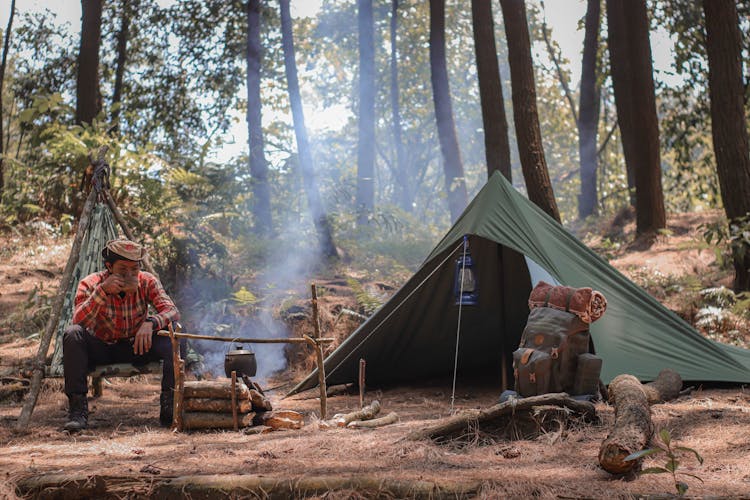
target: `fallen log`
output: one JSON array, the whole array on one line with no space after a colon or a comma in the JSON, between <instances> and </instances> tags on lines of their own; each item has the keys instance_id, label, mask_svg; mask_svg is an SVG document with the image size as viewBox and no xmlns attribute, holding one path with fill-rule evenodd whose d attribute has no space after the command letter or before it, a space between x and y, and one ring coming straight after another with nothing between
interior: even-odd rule
<instances>
[{"instance_id":1,"label":"fallen log","mask_svg":"<svg viewBox=\"0 0 750 500\"><path fill-rule=\"evenodd\" d=\"M475 426L483 424L488 424L503 417L510 416L523 411L533 411L534 407L546 405L552 405L569 409L574 413L582 416L587 421L593 421L597 419L596 409L591 402L574 400L565 393L550 393L521 399L513 398L483 410L468 410L448 418L433 426L413 431L405 437L410 440L435 439L453 435L467 430L471 426Z\"/></svg>"},{"instance_id":2,"label":"fallen log","mask_svg":"<svg viewBox=\"0 0 750 500\"><path fill-rule=\"evenodd\" d=\"M598 458L601 466L607 471L613 474L623 474L633 470L640 464L638 460L625 461L624 458L633 453L644 449L650 440L654 430L647 396L643 386L637 378L631 375L619 375L609 384L609 398L614 407L615 413L615 422L613 428L601 445Z\"/></svg>"},{"instance_id":3,"label":"fallen log","mask_svg":"<svg viewBox=\"0 0 750 500\"><path fill-rule=\"evenodd\" d=\"M253 409L256 411L270 411L273 409L270 400L263 395L255 389L250 389L249 394Z\"/></svg>"},{"instance_id":4,"label":"fallen log","mask_svg":"<svg viewBox=\"0 0 750 500\"><path fill-rule=\"evenodd\" d=\"M199 412L184 412L183 417L183 430L211 429L234 429L233 413ZM247 427L253 425L253 419L256 414L251 412L242 415L238 415L238 423L239 427Z\"/></svg>"},{"instance_id":5,"label":"fallen log","mask_svg":"<svg viewBox=\"0 0 750 500\"><path fill-rule=\"evenodd\" d=\"M649 404L657 404L675 399L680 396L683 383L679 374L675 371L671 369L663 369L654 381L644 384L643 388L646 394Z\"/></svg>"},{"instance_id":6,"label":"fallen log","mask_svg":"<svg viewBox=\"0 0 750 500\"><path fill-rule=\"evenodd\" d=\"M149 491L149 497L156 499L171 499L177 497L184 497L196 499L207 499L243 497L276 498L306 498L311 496L326 495L333 491L354 491L367 497L433 499L449 499L473 497L480 493L484 481L469 481L464 483L451 480L437 482L415 479L394 479L369 475L348 476L344 475L332 476L307 476L291 478L279 478L250 475L196 475L179 477L154 482L154 488Z\"/></svg>"},{"instance_id":7,"label":"fallen log","mask_svg":"<svg viewBox=\"0 0 750 500\"><path fill-rule=\"evenodd\" d=\"M385 416L369 420L356 420L348 423L346 428L376 428L395 423L399 420L398 414L396 412L392 412Z\"/></svg>"},{"instance_id":8,"label":"fallen log","mask_svg":"<svg viewBox=\"0 0 750 500\"><path fill-rule=\"evenodd\" d=\"M213 381L185 381L183 398L202 398L225 399L230 400L232 392L230 380L217 380ZM245 384L237 382L237 399L250 399L250 394L249 390Z\"/></svg>"},{"instance_id":9,"label":"fallen log","mask_svg":"<svg viewBox=\"0 0 750 500\"><path fill-rule=\"evenodd\" d=\"M203 412L232 413L232 403L231 399L197 398L185 398L183 401L183 407L184 411L195 412ZM242 399L237 401L237 411L242 414L252 412L254 407L250 400Z\"/></svg>"},{"instance_id":10,"label":"fallen log","mask_svg":"<svg viewBox=\"0 0 750 500\"><path fill-rule=\"evenodd\" d=\"M274 411L262 412L257 413L253 421L253 425L264 425L276 429L299 429L303 426L304 418L300 413L288 410L272 410Z\"/></svg>"},{"instance_id":11,"label":"fallen log","mask_svg":"<svg viewBox=\"0 0 750 500\"><path fill-rule=\"evenodd\" d=\"M381 408L379 401L375 400L374 401L360 410L345 414L335 414L331 420L331 425L339 427L346 427L350 422L368 420L372 419L380 412Z\"/></svg>"}]
</instances>

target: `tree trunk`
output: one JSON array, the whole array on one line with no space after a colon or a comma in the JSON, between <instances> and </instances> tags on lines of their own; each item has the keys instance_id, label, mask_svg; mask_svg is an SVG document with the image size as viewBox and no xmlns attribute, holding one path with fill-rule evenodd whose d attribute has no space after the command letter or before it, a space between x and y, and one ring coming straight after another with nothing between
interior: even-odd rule
<instances>
[{"instance_id":1,"label":"tree trunk","mask_svg":"<svg viewBox=\"0 0 750 500\"><path fill-rule=\"evenodd\" d=\"M636 231L639 235L654 232L667 226L661 179L658 120L656 110L651 51L649 40L649 24L645 0L630 1L624 0L607 0L610 43L610 54L614 90L626 162L635 176L636 212Z\"/></svg>"},{"instance_id":2,"label":"tree trunk","mask_svg":"<svg viewBox=\"0 0 750 500\"><path fill-rule=\"evenodd\" d=\"M15 0L11 0L10 14L4 37L4 43L2 57L0 64L0 204L1 204L5 185L4 172L4 159L3 155L5 152L3 146L3 130L4 116L3 97L4 79L11 33L15 10Z\"/></svg>"},{"instance_id":3,"label":"tree trunk","mask_svg":"<svg viewBox=\"0 0 750 500\"><path fill-rule=\"evenodd\" d=\"M468 203L463 167L460 152L455 130L446 60L445 27L445 0L430 0L430 35L429 42L430 64L434 106L440 145L443 157L443 164L445 176L445 186L452 222L458 218Z\"/></svg>"},{"instance_id":4,"label":"tree trunk","mask_svg":"<svg viewBox=\"0 0 750 500\"><path fill-rule=\"evenodd\" d=\"M409 191L409 179L403 147L402 128L400 110L400 96L398 72L398 56L397 45L398 11L399 4L398 0L392 0L391 7L390 32L390 92L393 121L392 128L396 154L395 169L397 201L401 209L407 212L412 212Z\"/></svg>"},{"instance_id":5,"label":"tree trunk","mask_svg":"<svg viewBox=\"0 0 750 500\"><path fill-rule=\"evenodd\" d=\"M560 217L549 175L544 154L537 110L535 86L525 5L524 0L500 0L507 40L511 78L514 119L522 169L529 199L559 223Z\"/></svg>"},{"instance_id":6,"label":"tree trunk","mask_svg":"<svg viewBox=\"0 0 750 500\"><path fill-rule=\"evenodd\" d=\"M599 453L599 463L607 471L614 474L624 474L634 469L638 465L638 460L624 461L624 458L633 453L644 449L650 440L654 429L651 417L650 407L641 383L633 375L619 375L609 384L609 398L615 410L615 422L612 430L602 443Z\"/></svg>"},{"instance_id":7,"label":"tree trunk","mask_svg":"<svg viewBox=\"0 0 750 500\"><path fill-rule=\"evenodd\" d=\"M120 107L115 105L121 104L122 100L122 91L125 68L127 60L127 46L129 35L130 24L132 13L137 11L139 1L122 0L121 5L121 24L120 29L117 34L117 58L112 103L114 109L112 111L112 130L116 132L119 128Z\"/></svg>"},{"instance_id":8,"label":"tree trunk","mask_svg":"<svg viewBox=\"0 0 750 500\"><path fill-rule=\"evenodd\" d=\"M648 400L649 404L655 404L673 400L677 398L680 394L683 382L679 374L671 369L662 369L655 380L643 385L643 388Z\"/></svg>"},{"instance_id":9,"label":"tree trunk","mask_svg":"<svg viewBox=\"0 0 750 500\"><path fill-rule=\"evenodd\" d=\"M305 188L307 194L309 207L318 236L320 249L323 256L330 258L339 258L333 240L331 227L321 201L313 164L313 160L308 140L298 81L293 37L292 22L290 11L290 0L280 0L280 5L282 32L282 41L284 56L284 60L298 152L299 163Z\"/></svg>"},{"instance_id":10,"label":"tree trunk","mask_svg":"<svg viewBox=\"0 0 750 500\"><path fill-rule=\"evenodd\" d=\"M579 107L579 119L578 123L581 189L578 202L579 219L583 219L597 212L597 172L598 166L597 143L597 135L599 116L600 91L597 82L597 63L599 43L600 17L600 0L588 0L585 21L585 31L581 75L581 83Z\"/></svg>"},{"instance_id":11,"label":"tree trunk","mask_svg":"<svg viewBox=\"0 0 750 500\"><path fill-rule=\"evenodd\" d=\"M232 394L230 381L217 380L215 381L188 381L184 383L184 399L193 398L231 399ZM250 399L250 394L248 387L243 383L238 383L236 393L237 399Z\"/></svg>"},{"instance_id":12,"label":"tree trunk","mask_svg":"<svg viewBox=\"0 0 750 500\"><path fill-rule=\"evenodd\" d=\"M255 233L259 235L269 235L272 231L272 222L270 200L270 190L268 178L268 167L264 153L264 141L262 127L262 105L260 88L262 51L261 38L261 0L249 0L247 6L247 105L247 115L249 154L248 159L252 185L254 226Z\"/></svg>"},{"instance_id":13,"label":"tree trunk","mask_svg":"<svg viewBox=\"0 0 750 500\"><path fill-rule=\"evenodd\" d=\"M488 177L495 171L500 171L510 182L512 179L508 127L505 111L499 67L497 56L491 0L472 0L472 14L476 59L483 121L485 149Z\"/></svg>"},{"instance_id":14,"label":"tree trunk","mask_svg":"<svg viewBox=\"0 0 750 500\"><path fill-rule=\"evenodd\" d=\"M359 78L359 118L357 188L356 199L357 225L366 225L374 207L375 125L375 61L374 28L372 0L358 0L358 16Z\"/></svg>"},{"instance_id":15,"label":"tree trunk","mask_svg":"<svg viewBox=\"0 0 750 500\"><path fill-rule=\"evenodd\" d=\"M746 116L745 117L741 46L741 36L735 0L704 0L703 5L706 21L706 40L709 69L709 88L711 108L713 142L724 209L731 225L738 218L750 214L750 157ZM734 288L737 292L750 290L750 245L740 243L733 251L735 273Z\"/></svg>"},{"instance_id":16,"label":"tree trunk","mask_svg":"<svg viewBox=\"0 0 750 500\"><path fill-rule=\"evenodd\" d=\"M81 40L78 61L77 87L76 92L77 102L75 120L77 124L90 124L101 110L102 105L99 84L99 50L101 39L102 0L82 0L82 17Z\"/></svg>"}]
</instances>

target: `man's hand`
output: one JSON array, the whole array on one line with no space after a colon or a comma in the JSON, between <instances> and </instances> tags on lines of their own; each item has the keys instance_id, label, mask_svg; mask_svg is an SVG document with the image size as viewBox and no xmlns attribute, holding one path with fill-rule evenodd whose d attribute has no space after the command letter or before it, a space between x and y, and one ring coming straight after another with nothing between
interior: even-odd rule
<instances>
[{"instance_id":1,"label":"man's hand","mask_svg":"<svg viewBox=\"0 0 750 500\"><path fill-rule=\"evenodd\" d=\"M142 355L148 352L152 345L152 333L153 329L151 321L145 321L140 327L135 337L134 344L134 353L137 355Z\"/></svg>"},{"instance_id":2,"label":"man's hand","mask_svg":"<svg viewBox=\"0 0 750 500\"><path fill-rule=\"evenodd\" d=\"M118 293L123 290L125 283L124 279L120 275L114 274L110 274L101 284L102 289L109 295Z\"/></svg>"}]
</instances>

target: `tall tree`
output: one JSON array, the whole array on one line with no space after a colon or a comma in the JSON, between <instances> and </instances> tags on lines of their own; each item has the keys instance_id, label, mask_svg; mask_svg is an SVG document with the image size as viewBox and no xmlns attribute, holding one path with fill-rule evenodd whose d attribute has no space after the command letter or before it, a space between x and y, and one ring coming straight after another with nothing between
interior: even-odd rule
<instances>
[{"instance_id":1,"label":"tall tree","mask_svg":"<svg viewBox=\"0 0 750 500\"><path fill-rule=\"evenodd\" d=\"M706 41L709 69L709 87L711 110L713 143L723 204L730 225L738 223L738 218L750 216L750 152L744 102L744 94L742 68L741 37L737 8L734 0L702 0L706 24ZM734 287L736 291L750 290L750 245L741 239L733 249L735 274ZM750 223L746 218L745 224Z\"/></svg>"},{"instance_id":2,"label":"tall tree","mask_svg":"<svg viewBox=\"0 0 750 500\"><path fill-rule=\"evenodd\" d=\"M357 223L362 225L367 223L369 215L374 208L375 126L375 56L373 11L372 0L358 0L358 27L359 67L360 71L359 80L359 111L358 115L359 125L358 148L357 191L356 197Z\"/></svg>"},{"instance_id":3,"label":"tall tree","mask_svg":"<svg viewBox=\"0 0 750 500\"><path fill-rule=\"evenodd\" d=\"M77 124L90 123L102 109L101 95L99 84L99 49L101 41L102 0L82 0L82 19L81 36L78 63L78 71L76 95L77 100L75 120Z\"/></svg>"},{"instance_id":4,"label":"tall tree","mask_svg":"<svg viewBox=\"0 0 750 500\"><path fill-rule=\"evenodd\" d=\"M429 44L431 79L436 120L445 176L445 185L451 217L454 222L458 218L468 203L463 167L455 129L446 61L445 22L445 0L430 0L430 35Z\"/></svg>"},{"instance_id":5,"label":"tall tree","mask_svg":"<svg viewBox=\"0 0 750 500\"><path fill-rule=\"evenodd\" d=\"M556 220L560 222L560 215L555 199L544 154L536 102L536 92L532 62L529 33L524 0L500 0L506 34L511 74L512 97L516 134L522 169L529 199Z\"/></svg>"},{"instance_id":6,"label":"tall tree","mask_svg":"<svg viewBox=\"0 0 750 500\"><path fill-rule=\"evenodd\" d=\"M120 28L117 33L116 39L117 47L117 57L115 71L115 78L112 101L113 108L112 113L112 127L116 131L119 127L120 106L122 102L123 81L127 59L127 53L131 19L134 12L138 11L140 0L121 0L121 11Z\"/></svg>"},{"instance_id":7,"label":"tall tree","mask_svg":"<svg viewBox=\"0 0 750 500\"><path fill-rule=\"evenodd\" d=\"M7 59L12 28L15 11L15 0L11 0L9 20L4 34L4 38L2 58L0 62L0 203L2 203L2 197L5 185L4 174L4 137L3 130L4 116L3 97L4 81Z\"/></svg>"},{"instance_id":8,"label":"tall tree","mask_svg":"<svg viewBox=\"0 0 750 500\"><path fill-rule=\"evenodd\" d=\"M297 73L290 6L290 0L280 0L280 7L282 34L282 41L284 60L291 108L298 151L298 160L308 200L309 207L318 236L320 248L323 255L330 258L337 258L338 254L333 240L331 227L321 201L314 168L312 155L309 144L305 122L299 86Z\"/></svg>"},{"instance_id":9,"label":"tall tree","mask_svg":"<svg viewBox=\"0 0 750 500\"><path fill-rule=\"evenodd\" d=\"M472 0L472 14L474 41L484 130L484 139L488 178L495 171L500 171L510 182L512 179L508 127L505 111L499 67L497 56L491 0Z\"/></svg>"},{"instance_id":10,"label":"tall tree","mask_svg":"<svg viewBox=\"0 0 750 500\"><path fill-rule=\"evenodd\" d=\"M395 147L395 177L397 181L397 198L399 206L405 211L411 211L412 206L410 201L408 176L403 145L400 105L400 98L398 68L398 49L397 45L399 0L392 0L391 5L390 32L390 97L392 116L392 130Z\"/></svg>"},{"instance_id":11,"label":"tall tree","mask_svg":"<svg viewBox=\"0 0 750 500\"><path fill-rule=\"evenodd\" d=\"M579 140L580 173L581 185L578 206L579 219L583 219L596 212L598 196L597 191L597 172L598 168L597 141L597 134L599 118L600 91L597 81L597 66L601 9L600 0L588 0L585 21L585 30L581 74L578 127Z\"/></svg>"},{"instance_id":12,"label":"tall tree","mask_svg":"<svg viewBox=\"0 0 750 500\"><path fill-rule=\"evenodd\" d=\"M635 177L636 215L636 232L640 235L654 232L666 226L666 215L662 188L658 121L656 110L651 51L649 39L649 24L645 0L607 0L607 14L609 33L609 45L613 84L625 159Z\"/></svg>"},{"instance_id":13,"label":"tall tree","mask_svg":"<svg viewBox=\"0 0 750 500\"><path fill-rule=\"evenodd\" d=\"M249 0L247 4L247 51L246 55L247 65L247 114L249 155L248 159L252 185L254 224L255 233L262 235L269 235L272 230L272 222L270 200L270 190L268 178L268 167L264 152L264 142L262 126L261 75L262 48L261 41L261 0Z\"/></svg>"}]
</instances>

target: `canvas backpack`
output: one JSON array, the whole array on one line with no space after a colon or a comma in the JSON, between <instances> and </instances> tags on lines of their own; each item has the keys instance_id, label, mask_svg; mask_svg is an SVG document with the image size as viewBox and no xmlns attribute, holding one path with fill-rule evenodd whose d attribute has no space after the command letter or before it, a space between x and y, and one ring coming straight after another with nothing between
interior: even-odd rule
<instances>
[{"instance_id":1,"label":"canvas backpack","mask_svg":"<svg viewBox=\"0 0 750 500\"><path fill-rule=\"evenodd\" d=\"M579 355L588 353L590 336L588 325L575 314L548 307L539 307L531 310L526 326L522 334L519 348L513 354L513 364L516 383L515 390L523 397L553 392L573 392Z\"/></svg>"}]
</instances>

